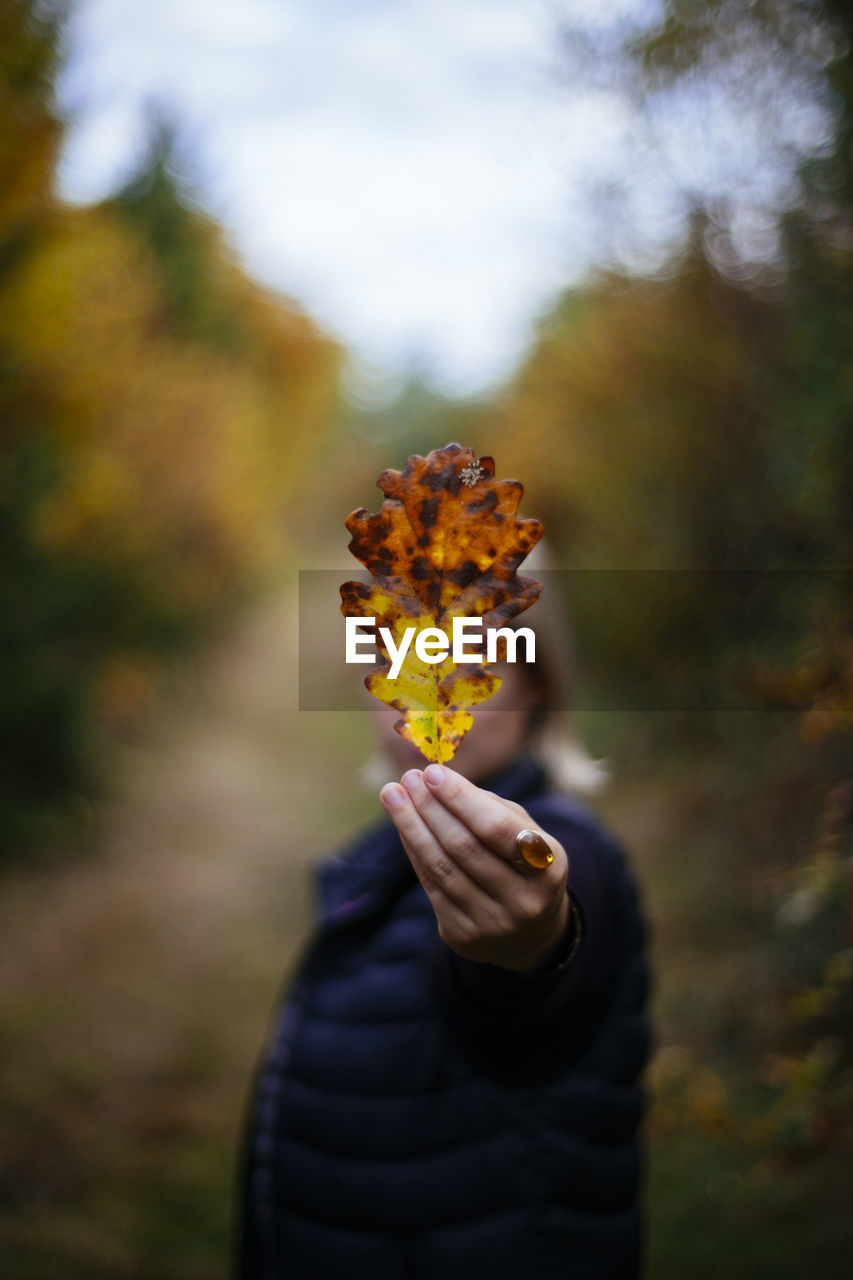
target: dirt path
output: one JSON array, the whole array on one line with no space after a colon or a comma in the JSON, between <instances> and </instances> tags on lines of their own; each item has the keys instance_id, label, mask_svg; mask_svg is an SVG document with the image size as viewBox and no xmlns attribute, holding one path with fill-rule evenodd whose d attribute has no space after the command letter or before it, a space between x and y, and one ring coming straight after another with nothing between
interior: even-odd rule
<instances>
[{"instance_id":1,"label":"dirt path","mask_svg":"<svg viewBox=\"0 0 853 1280\"><path fill-rule=\"evenodd\" d=\"M66 865L7 877L0 902L0 1036L5 1050L0 1067L0 1251L16 1259L16 1275L203 1276L223 1275L232 1158L248 1081L281 979L309 927L311 898L308 867L321 849L336 844L371 805L354 778L363 727L357 713L297 713L295 599L289 592L260 606L180 672L134 739L116 748L114 795L102 814L98 852ZM185 1215L189 1223L171 1240L168 1223Z\"/></svg>"}]
</instances>

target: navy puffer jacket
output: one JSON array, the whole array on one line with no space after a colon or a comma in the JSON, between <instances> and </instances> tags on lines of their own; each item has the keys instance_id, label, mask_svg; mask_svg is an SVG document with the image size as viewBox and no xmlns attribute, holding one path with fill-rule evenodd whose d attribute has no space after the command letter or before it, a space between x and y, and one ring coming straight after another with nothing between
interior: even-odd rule
<instances>
[{"instance_id":1,"label":"navy puffer jacket","mask_svg":"<svg viewBox=\"0 0 853 1280\"><path fill-rule=\"evenodd\" d=\"M543 770L525 758L484 785L523 804L537 823L564 844L570 863L570 890L582 920L582 940L569 963L551 972L522 976L460 958L439 939L433 911L387 818L320 870L321 919L294 986L284 1003L256 1087L246 1145L242 1234L236 1273L243 1280L332 1280L353 1275L379 1280L428 1277L437 1280L628 1280L639 1272L640 1075L649 1051L642 919L632 881L618 847L578 802L546 789Z\"/></svg>"}]
</instances>

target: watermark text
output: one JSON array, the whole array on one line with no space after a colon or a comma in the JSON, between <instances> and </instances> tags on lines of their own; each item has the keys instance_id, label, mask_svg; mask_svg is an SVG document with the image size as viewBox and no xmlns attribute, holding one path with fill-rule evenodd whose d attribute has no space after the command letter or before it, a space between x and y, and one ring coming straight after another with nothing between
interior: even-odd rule
<instances>
[{"instance_id":1,"label":"watermark text","mask_svg":"<svg viewBox=\"0 0 853 1280\"><path fill-rule=\"evenodd\" d=\"M398 677L413 642L415 654L420 661L429 664L436 664L451 656L453 662L460 665L476 663L495 664L498 660L498 647L502 638L506 644L506 661L515 662L519 637L525 640L524 661L535 662L535 633L530 627L509 628L483 627L483 619L457 616L452 619L451 637L439 627L405 628L398 644L391 629L384 626L378 627L378 634L391 660L389 678L394 680ZM346 616L345 659L347 663L375 663L376 618ZM485 633L485 654L482 647L484 629ZM365 652L364 647L369 645L373 651Z\"/></svg>"}]
</instances>

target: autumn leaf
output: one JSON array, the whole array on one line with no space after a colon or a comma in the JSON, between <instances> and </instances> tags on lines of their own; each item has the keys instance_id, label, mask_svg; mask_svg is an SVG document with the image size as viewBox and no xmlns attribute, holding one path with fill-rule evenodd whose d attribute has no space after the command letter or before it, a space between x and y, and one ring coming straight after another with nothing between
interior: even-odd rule
<instances>
[{"instance_id":1,"label":"autumn leaf","mask_svg":"<svg viewBox=\"0 0 853 1280\"><path fill-rule=\"evenodd\" d=\"M492 457L476 458L471 449L451 444L424 457L412 455L404 471L385 470L376 483L386 497L379 514L370 514L363 507L350 515L345 524L352 536L349 549L374 577L371 585L349 580L341 586L341 611L345 616L376 618L376 642L385 663L373 669L363 682L372 695L402 713L394 728L430 761L448 761L474 721L469 708L492 696L501 686L501 678L482 664L452 662L452 623L454 617L480 618L484 629L502 626L536 602L542 586L537 580L519 577L516 570L543 533L540 521L516 517L524 487L516 480L495 481ZM385 626L398 649L407 629L437 628L448 640L448 656L435 664L421 661L411 643L398 675L390 679L391 653L378 632Z\"/></svg>"}]
</instances>

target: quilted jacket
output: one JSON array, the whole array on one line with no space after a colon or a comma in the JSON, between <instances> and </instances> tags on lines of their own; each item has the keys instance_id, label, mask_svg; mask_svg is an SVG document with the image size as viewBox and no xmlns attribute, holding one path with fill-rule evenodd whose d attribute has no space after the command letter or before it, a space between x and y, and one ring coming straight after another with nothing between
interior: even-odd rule
<instances>
[{"instance_id":1,"label":"quilted jacket","mask_svg":"<svg viewBox=\"0 0 853 1280\"><path fill-rule=\"evenodd\" d=\"M320 920L294 983L281 1008L256 1084L244 1152L242 1226L235 1271L240 1280L328 1280L355 1275L373 1280L593 1280L628 1280L640 1273L641 1075L648 1051L643 922L633 882L620 849L579 802L547 789L543 771L527 757L483 785L525 805L536 823L560 840L568 853L570 890L582 922L581 941L569 962L550 972L522 976L460 958L440 940L429 901L418 883L391 823L385 819L320 868Z\"/></svg>"}]
</instances>

